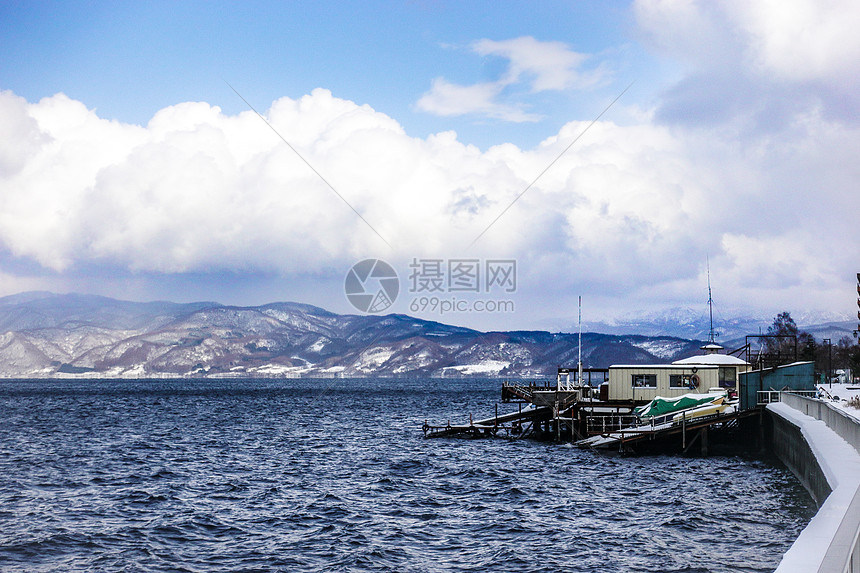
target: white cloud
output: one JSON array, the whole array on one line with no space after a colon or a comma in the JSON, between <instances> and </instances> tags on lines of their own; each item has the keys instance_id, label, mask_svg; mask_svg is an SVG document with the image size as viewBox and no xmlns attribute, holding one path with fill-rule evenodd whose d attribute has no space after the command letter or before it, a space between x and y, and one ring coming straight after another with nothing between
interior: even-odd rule
<instances>
[{"instance_id":1,"label":"white cloud","mask_svg":"<svg viewBox=\"0 0 860 573\"><path fill-rule=\"evenodd\" d=\"M751 131L777 131L796 116L818 107L825 116L856 122L860 111L860 37L856 32L856 22L860 20L860 4L852 0L790 0L786 1L758 0L753 2L736 0L703 1L637 0L633 8L640 29L651 44L673 59L684 63L686 72L682 80L668 91L660 105L660 117L679 123L709 125L730 123Z\"/></svg>"},{"instance_id":2,"label":"white cloud","mask_svg":"<svg viewBox=\"0 0 860 573\"><path fill-rule=\"evenodd\" d=\"M514 122L536 121L542 119L540 115L525 112L523 103L507 103L507 95L514 87L524 86L532 93L554 90L583 89L595 86L607 77L608 73L603 65L591 70L582 70L583 64L588 60L589 56L575 52L562 42L544 42L528 36L501 41L483 39L476 42L471 46L472 51L481 56L497 56L509 61L506 70L497 80L466 85L454 84L441 77L433 80L431 88L416 103L417 109L442 116L474 115Z\"/></svg>"},{"instance_id":3,"label":"white cloud","mask_svg":"<svg viewBox=\"0 0 860 573\"><path fill-rule=\"evenodd\" d=\"M772 73L781 78L790 81L843 81L860 71L860 37L857 33L857 24L860 20L860 3L853 0L797 0L787 1L763 0L758 2L730 2L727 7L728 16L748 35L748 49L753 62L763 73Z\"/></svg>"},{"instance_id":4,"label":"white cloud","mask_svg":"<svg viewBox=\"0 0 860 573\"><path fill-rule=\"evenodd\" d=\"M505 121L516 122L539 121L540 115L526 113L518 106L500 103L496 100L504 86L500 83L482 83L465 86L450 83L443 78L437 78L433 80L431 90L423 95L416 103L417 109L441 116L456 116L474 114Z\"/></svg>"},{"instance_id":5,"label":"white cloud","mask_svg":"<svg viewBox=\"0 0 860 573\"><path fill-rule=\"evenodd\" d=\"M725 205L711 234L721 239L711 268L728 280L735 304L800 308L832 305L830 309L851 310L850 283L860 249L855 217L849 214L860 212L860 198L849 181L860 178L860 169L852 158L860 151L858 124L860 108L860 40L853 28L860 15L860 3L837 0L819 2L810 0L770 1L639 0L633 4L637 22L651 46L684 66L683 76L667 89L657 105L654 122L672 125L674 135L686 145L682 163L703 168L708 175L715 205Z\"/></svg>"},{"instance_id":6,"label":"white cloud","mask_svg":"<svg viewBox=\"0 0 860 573\"><path fill-rule=\"evenodd\" d=\"M504 143L484 151L462 143L452 131L421 138L409 137L396 120L318 89L300 99L280 98L265 112L270 122L394 248L389 248L251 111L229 116L205 102L182 103L160 110L145 127L106 121L84 105L61 94L31 104L8 92L0 93L0 124L11 129L0 137L0 251L63 275L89 268L125 269L128 273L251 273L288 277L318 273L339 277L356 259L379 256L404 269L412 257L500 257L520 260L520 296L535 308L518 307L521 315L563 316L573 308L575 294L604 298L605 311L656 305L701 280L706 256L723 289L719 298L730 306L823 307L834 304L840 288L849 286L860 245L855 218L860 202L853 186L860 177L858 129L810 111L782 127L781 135L741 138L730 128L704 130L655 124L646 113L639 124L623 126L600 120L467 252L466 247L589 124L572 121L532 150ZM687 292L695 301L703 293Z\"/></svg>"},{"instance_id":7,"label":"white cloud","mask_svg":"<svg viewBox=\"0 0 860 573\"><path fill-rule=\"evenodd\" d=\"M604 78L606 72L602 68L581 72L580 68L589 59L587 55L575 52L562 42L543 42L529 36L525 36L503 41L479 40L473 46L473 50L483 56L499 56L510 60L509 69L500 81L505 85L522 81L524 76L529 77L531 90L535 92L550 90L581 89L593 86Z\"/></svg>"}]
</instances>

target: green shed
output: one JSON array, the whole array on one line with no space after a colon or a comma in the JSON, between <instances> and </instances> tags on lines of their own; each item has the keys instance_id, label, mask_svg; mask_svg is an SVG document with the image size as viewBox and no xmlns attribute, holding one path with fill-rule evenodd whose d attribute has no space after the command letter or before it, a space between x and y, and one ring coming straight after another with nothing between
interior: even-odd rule
<instances>
[{"instance_id":1,"label":"green shed","mask_svg":"<svg viewBox=\"0 0 860 573\"><path fill-rule=\"evenodd\" d=\"M814 367L814 362L797 362L791 364L770 368L745 372L739 375L739 394L741 410L753 408L757 405L757 392L769 390L779 391L784 390L815 390Z\"/></svg>"}]
</instances>

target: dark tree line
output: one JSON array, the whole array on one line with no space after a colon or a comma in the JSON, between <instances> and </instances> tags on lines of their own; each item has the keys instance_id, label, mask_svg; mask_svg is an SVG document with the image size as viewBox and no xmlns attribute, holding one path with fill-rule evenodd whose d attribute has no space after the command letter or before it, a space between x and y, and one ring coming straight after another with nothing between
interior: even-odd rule
<instances>
[{"instance_id":1,"label":"dark tree line","mask_svg":"<svg viewBox=\"0 0 860 573\"><path fill-rule=\"evenodd\" d=\"M860 374L860 347L855 339L850 336L845 336L829 345L815 339L810 333L799 330L795 322L791 317L789 312L785 311L776 316L773 323L768 329L767 334L782 336L786 338L766 338L765 347L769 353L777 353L781 356L793 355L793 348L794 343L792 337L796 337L797 345L797 356L798 360L815 362L816 371L821 372L834 371L840 369L850 368L855 376Z\"/></svg>"}]
</instances>

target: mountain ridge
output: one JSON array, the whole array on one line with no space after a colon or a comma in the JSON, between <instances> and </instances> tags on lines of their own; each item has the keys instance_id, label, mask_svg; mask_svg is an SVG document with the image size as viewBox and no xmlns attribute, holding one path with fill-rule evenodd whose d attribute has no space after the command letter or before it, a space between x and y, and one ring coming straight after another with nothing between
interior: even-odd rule
<instances>
[{"instance_id":1,"label":"mountain ridge","mask_svg":"<svg viewBox=\"0 0 860 573\"><path fill-rule=\"evenodd\" d=\"M304 303L274 302L256 306L231 306L213 302L175 303L166 301L134 302L90 295L32 292L0 298L0 377L41 378L76 376L121 378L134 377L215 377L460 376L554 377L558 366L575 366L579 350L577 334L525 330L484 332L400 314L378 315L338 314ZM703 341L675 336L587 332L582 335L583 366L604 368L614 363L662 363L697 354Z\"/></svg>"},{"instance_id":2,"label":"mountain ridge","mask_svg":"<svg viewBox=\"0 0 860 573\"><path fill-rule=\"evenodd\" d=\"M603 321L589 321L582 324L590 330L612 334L668 335L691 339L707 339L710 331L710 318L706 309L698 310L688 307L676 307L657 312L645 312L626 317ZM743 340L746 335L763 334L773 322L774 316L736 312L727 316L715 310L713 322L713 328L718 339L725 341ZM806 330L812 333L825 330L828 325L843 334L848 334L857 325L852 315L830 312L802 313L792 315L800 330ZM838 336L833 333L835 341Z\"/></svg>"}]
</instances>

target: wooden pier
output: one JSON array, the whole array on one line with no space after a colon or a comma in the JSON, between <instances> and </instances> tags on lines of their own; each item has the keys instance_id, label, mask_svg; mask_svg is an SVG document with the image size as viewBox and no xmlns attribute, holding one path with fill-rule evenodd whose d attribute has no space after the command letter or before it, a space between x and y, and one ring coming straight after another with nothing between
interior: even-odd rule
<instances>
[{"instance_id":1,"label":"wooden pier","mask_svg":"<svg viewBox=\"0 0 860 573\"><path fill-rule=\"evenodd\" d=\"M688 419L682 415L681 420L653 420L643 424L623 426L614 430L597 432L585 439L575 442L576 446L583 448L617 450L621 452L633 452L637 446L647 442L663 441L664 444L673 442L686 454L698 443L701 455L707 455L709 446L709 430L735 429L742 419L761 415L761 408L750 409Z\"/></svg>"},{"instance_id":2,"label":"wooden pier","mask_svg":"<svg viewBox=\"0 0 860 573\"><path fill-rule=\"evenodd\" d=\"M684 453L695 452L707 455L710 447L710 431L737 430L742 420L761 415L761 406L742 411L734 407L725 412L691 417L674 413L644 421L633 413L639 404L631 400L619 401L600 400L594 397L594 389L585 387L573 388L546 383L528 384L504 382L502 388L502 403L519 403L518 411L500 414L498 404L494 416L478 420L469 419L468 424L433 425L425 421L423 431L426 438L463 437L499 437L513 439L527 437L571 442L579 448L617 451L623 453L655 449L679 450Z\"/></svg>"},{"instance_id":3,"label":"wooden pier","mask_svg":"<svg viewBox=\"0 0 860 573\"><path fill-rule=\"evenodd\" d=\"M470 420L468 425L451 425L449 421L445 426L436 426L430 425L425 421L423 428L425 437L430 438L459 436L464 437L508 437L512 438L529 436L539 427L552 419L553 411L551 407L527 407L515 412L502 415L497 414L493 417L475 421Z\"/></svg>"}]
</instances>

